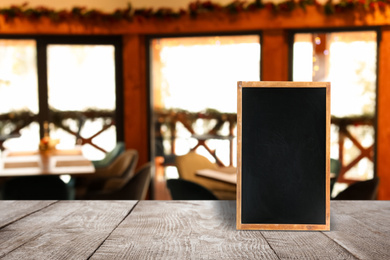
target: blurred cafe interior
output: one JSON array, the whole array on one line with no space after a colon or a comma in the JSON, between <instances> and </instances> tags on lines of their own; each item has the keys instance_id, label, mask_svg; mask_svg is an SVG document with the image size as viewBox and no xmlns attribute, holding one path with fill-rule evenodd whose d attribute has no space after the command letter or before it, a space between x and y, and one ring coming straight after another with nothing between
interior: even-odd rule
<instances>
[{"instance_id":1,"label":"blurred cafe interior","mask_svg":"<svg viewBox=\"0 0 390 260\"><path fill-rule=\"evenodd\" d=\"M150 199L159 200L182 199L236 199L237 139L237 81L331 81L331 132L330 137L331 199L390 200L390 2L379 0L350 1L344 0L321 1L303 0L235 1L231 0L199 1L184 0L176 1L137 0L93 1L88 0L52 2L36 0L30 2L5 0L0 3L0 177L1 199Z\"/></svg>"}]
</instances>

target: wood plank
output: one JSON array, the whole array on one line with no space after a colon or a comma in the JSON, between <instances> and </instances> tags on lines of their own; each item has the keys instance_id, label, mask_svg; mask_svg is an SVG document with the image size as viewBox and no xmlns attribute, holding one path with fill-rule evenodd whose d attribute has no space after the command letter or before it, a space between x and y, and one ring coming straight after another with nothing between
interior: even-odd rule
<instances>
[{"instance_id":1,"label":"wood plank","mask_svg":"<svg viewBox=\"0 0 390 260\"><path fill-rule=\"evenodd\" d=\"M390 202L376 201L365 202L359 201L332 201L331 206L332 211L331 226L331 232L276 232L264 231L262 233L270 245L280 258L309 259L320 259L324 258L333 259L389 259L390 237Z\"/></svg>"},{"instance_id":2,"label":"wood plank","mask_svg":"<svg viewBox=\"0 0 390 260\"><path fill-rule=\"evenodd\" d=\"M56 202L57 201L21 201L17 202L13 201L1 201L0 206L0 228L1 228L17 220L21 219L26 216L42 209Z\"/></svg>"},{"instance_id":3,"label":"wood plank","mask_svg":"<svg viewBox=\"0 0 390 260\"><path fill-rule=\"evenodd\" d=\"M345 249L321 232L305 231L301 232L287 231L283 232L267 231L261 232L280 259L352 259L357 259Z\"/></svg>"},{"instance_id":4,"label":"wood plank","mask_svg":"<svg viewBox=\"0 0 390 260\"><path fill-rule=\"evenodd\" d=\"M375 221L367 222L376 225L381 225L380 231L384 231L382 225L377 220L381 221L384 219L377 219L378 217L380 218L383 216L390 216L390 201L378 201L375 200L371 201L331 201L332 209L336 210L337 214L342 214L349 215L356 218L368 218L372 219L375 218ZM385 228L385 230L390 231L390 225ZM386 222L390 221L390 218L386 218Z\"/></svg>"},{"instance_id":5,"label":"wood plank","mask_svg":"<svg viewBox=\"0 0 390 260\"><path fill-rule=\"evenodd\" d=\"M278 259L260 232L256 231L237 231L235 224L235 201L141 201L129 216L125 219L90 259L211 259Z\"/></svg>"},{"instance_id":6,"label":"wood plank","mask_svg":"<svg viewBox=\"0 0 390 260\"><path fill-rule=\"evenodd\" d=\"M323 233L332 239L354 255L361 259L390 259L390 203L387 201L369 201L364 202L348 201L332 201L331 226L331 232Z\"/></svg>"},{"instance_id":7,"label":"wood plank","mask_svg":"<svg viewBox=\"0 0 390 260\"><path fill-rule=\"evenodd\" d=\"M87 259L129 213L137 202L135 201L61 201L14 223L5 227L0 230L0 257L4 257L4 259L31 259L31 255L35 259Z\"/></svg>"}]
</instances>

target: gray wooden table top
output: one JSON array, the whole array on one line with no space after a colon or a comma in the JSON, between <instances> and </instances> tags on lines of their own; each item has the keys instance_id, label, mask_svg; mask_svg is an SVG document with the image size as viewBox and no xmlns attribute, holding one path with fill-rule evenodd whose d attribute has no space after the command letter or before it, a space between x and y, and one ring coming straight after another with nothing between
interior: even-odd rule
<instances>
[{"instance_id":1,"label":"gray wooden table top","mask_svg":"<svg viewBox=\"0 0 390 260\"><path fill-rule=\"evenodd\" d=\"M0 201L0 259L182 259L284 259L288 258L301 259L390 259L390 201L369 201L365 202L331 201L331 232L307 231L237 231L235 226L236 210L234 201L59 201Z\"/></svg>"}]
</instances>

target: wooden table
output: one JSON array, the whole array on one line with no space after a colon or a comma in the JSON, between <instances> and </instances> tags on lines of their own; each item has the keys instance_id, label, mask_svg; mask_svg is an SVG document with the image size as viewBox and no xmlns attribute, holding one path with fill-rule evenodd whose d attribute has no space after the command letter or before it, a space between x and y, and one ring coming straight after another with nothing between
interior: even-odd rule
<instances>
[{"instance_id":1,"label":"wooden table","mask_svg":"<svg viewBox=\"0 0 390 260\"><path fill-rule=\"evenodd\" d=\"M289 231L237 231L235 224L235 201L60 201L0 201L0 258L5 259L185 259L283 259L287 258L302 259L390 259L390 201L369 201L365 202L339 201L331 201L331 232L309 231L305 232Z\"/></svg>"},{"instance_id":2,"label":"wooden table","mask_svg":"<svg viewBox=\"0 0 390 260\"><path fill-rule=\"evenodd\" d=\"M65 150L55 150L42 152L36 151L24 151L26 152L18 151L4 151L1 156L0 163L0 177L44 175L62 175L66 174L69 175L92 174L95 172L93 164L83 156L81 150L76 148L77 149Z\"/></svg>"}]
</instances>

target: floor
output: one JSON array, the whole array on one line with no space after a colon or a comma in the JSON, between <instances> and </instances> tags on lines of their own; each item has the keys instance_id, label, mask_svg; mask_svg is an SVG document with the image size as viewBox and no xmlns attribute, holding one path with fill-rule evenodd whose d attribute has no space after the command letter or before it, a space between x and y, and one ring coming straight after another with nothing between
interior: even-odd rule
<instances>
[{"instance_id":1,"label":"floor","mask_svg":"<svg viewBox=\"0 0 390 260\"><path fill-rule=\"evenodd\" d=\"M155 162L155 174L153 186L154 192L154 200L170 200L172 199L170 195L169 191L166 185L165 174L165 168L162 163L163 163L163 159L158 157L156 157Z\"/></svg>"}]
</instances>

